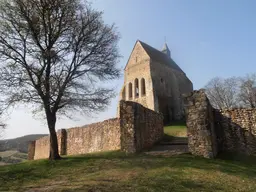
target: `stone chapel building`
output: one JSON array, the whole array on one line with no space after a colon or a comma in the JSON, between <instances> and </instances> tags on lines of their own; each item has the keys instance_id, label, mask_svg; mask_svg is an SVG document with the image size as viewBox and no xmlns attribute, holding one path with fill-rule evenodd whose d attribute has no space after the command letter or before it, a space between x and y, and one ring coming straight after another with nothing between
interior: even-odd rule
<instances>
[{"instance_id":1,"label":"stone chapel building","mask_svg":"<svg viewBox=\"0 0 256 192\"><path fill-rule=\"evenodd\" d=\"M156 49L143 42L138 40L135 45L126 65L124 71L124 84L120 92L120 100L133 101L139 103L148 108L155 111L160 112L164 115L164 123L167 124L174 120L179 120L183 117L184 113L182 98L181 98L183 93L187 93L193 91L193 84L179 66L175 63L171 57L171 53L166 43L161 51Z\"/></svg>"}]
</instances>

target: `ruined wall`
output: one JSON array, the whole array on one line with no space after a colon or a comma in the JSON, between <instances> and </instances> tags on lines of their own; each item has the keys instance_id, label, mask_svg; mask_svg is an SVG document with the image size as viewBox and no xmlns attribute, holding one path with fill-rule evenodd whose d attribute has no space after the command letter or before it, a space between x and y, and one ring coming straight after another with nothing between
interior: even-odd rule
<instances>
[{"instance_id":1,"label":"ruined wall","mask_svg":"<svg viewBox=\"0 0 256 192\"><path fill-rule=\"evenodd\" d=\"M104 151L115 150L120 149L120 124L119 119L110 119L105 121L88 125L81 127L66 129L62 129L57 131L58 144L60 155L66 155L83 154L87 153ZM35 142L35 148L34 159L48 158L49 154L50 142L50 136L45 137L41 138Z\"/></svg>"},{"instance_id":2,"label":"ruined wall","mask_svg":"<svg viewBox=\"0 0 256 192\"><path fill-rule=\"evenodd\" d=\"M35 141L31 141L29 144L28 149L28 160L33 160L35 155Z\"/></svg>"},{"instance_id":3,"label":"ruined wall","mask_svg":"<svg viewBox=\"0 0 256 192\"><path fill-rule=\"evenodd\" d=\"M213 158L217 155L218 151L218 147L216 137L214 126L213 108L211 106L206 95L203 90L198 90L200 91L195 91L188 94L184 95L184 101L186 117L186 121L188 138L188 147L190 152L194 155L202 156L208 158Z\"/></svg>"},{"instance_id":4,"label":"ruined wall","mask_svg":"<svg viewBox=\"0 0 256 192\"><path fill-rule=\"evenodd\" d=\"M49 157L50 143L50 137L49 135L44 137L43 137L35 141L35 146L34 159L40 159L47 158ZM58 130L57 133L58 147L60 153L61 151L61 144L60 146L62 135L61 136L62 130Z\"/></svg>"},{"instance_id":5,"label":"ruined wall","mask_svg":"<svg viewBox=\"0 0 256 192\"><path fill-rule=\"evenodd\" d=\"M119 119L110 119L105 121L97 123L92 124L82 127L67 129L67 133L66 152L67 155L82 154L94 152L99 152L103 151L116 150L120 149L120 124Z\"/></svg>"},{"instance_id":6,"label":"ruined wall","mask_svg":"<svg viewBox=\"0 0 256 192\"><path fill-rule=\"evenodd\" d=\"M218 136L218 140L220 151L230 151L249 154L256 154L256 109L234 109L230 110L226 110L220 111L216 110L214 111L215 117L215 128Z\"/></svg>"},{"instance_id":7,"label":"ruined wall","mask_svg":"<svg viewBox=\"0 0 256 192\"><path fill-rule=\"evenodd\" d=\"M189 151L193 154L196 155L212 158L216 156L218 152L233 151L231 152L245 153L250 155L252 154L256 155L256 109L242 109L222 110L222 111L212 108L204 91L205 90L198 90L184 96L184 101L186 109L186 115L188 138Z\"/></svg>"},{"instance_id":8,"label":"ruined wall","mask_svg":"<svg viewBox=\"0 0 256 192\"><path fill-rule=\"evenodd\" d=\"M141 105L137 103L131 102L120 101L120 113L121 135L121 149L126 152L130 153L139 152L146 149L150 148L162 138L163 134L163 116L156 112L146 108Z\"/></svg>"},{"instance_id":9,"label":"ruined wall","mask_svg":"<svg viewBox=\"0 0 256 192\"><path fill-rule=\"evenodd\" d=\"M60 155L73 155L114 150L122 150L131 153L137 152L152 147L156 142L160 140L163 135L163 119L162 115L149 109L148 109L137 103L129 101L121 101L119 105L120 113L120 119L118 118L106 120L102 122L92 124L81 127L58 130L57 135ZM46 136L37 140L33 143L31 143L29 151L29 159L37 159L48 158L49 154L49 136Z\"/></svg>"}]
</instances>

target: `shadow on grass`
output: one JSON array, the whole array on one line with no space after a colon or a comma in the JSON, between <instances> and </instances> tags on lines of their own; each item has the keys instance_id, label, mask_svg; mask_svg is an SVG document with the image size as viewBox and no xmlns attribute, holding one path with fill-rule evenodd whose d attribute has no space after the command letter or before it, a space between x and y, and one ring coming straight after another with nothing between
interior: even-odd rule
<instances>
[{"instance_id":1,"label":"shadow on grass","mask_svg":"<svg viewBox=\"0 0 256 192\"><path fill-rule=\"evenodd\" d=\"M224 173L232 175L238 175L243 177L254 178L256 177L256 156L248 156L237 154L232 153L228 153L220 154L217 159L207 159L200 157L196 157L189 154L186 154L169 157L155 156L140 154L127 155L121 152L112 152L102 155L98 155L71 157L67 159L71 164L69 165L75 164L81 162L85 162L89 160L104 160L116 161L118 167L123 168L129 169L133 167L138 167L143 168L147 170L153 168L169 167L184 168L193 168L205 170L218 170ZM121 161L123 163L117 163Z\"/></svg>"},{"instance_id":2,"label":"shadow on grass","mask_svg":"<svg viewBox=\"0 0 256 192\"><path fill-rule=\"evenodd\" d=\"M182 121L174 121L170 123L165 125L166 126L185 126L186 128L186 121L184 120L180 120Z\"/></svg>"},{"instance_id":3,"label":"shadow on grass","mask_svg":"<svg viewBox=\"0 0 256 192\"><path fill-rule=\"evenodd\" d=\"M171 142L169 143L173 142L177 141L177 142L181 141L186 144L187 144L187 137L182 137L169 135L165 133L164 134L164 135L161 141L162 142L168 142L166 143Z\"/></svg>"},{"instance_id":4,"label":"shadow on grass","mask_svg":"<svg viewBox=\"0 0 256 192\"><path fill-rule=\"evenodd\" d=\"M176 172L169 173L163 172L157 175L145 177L145 174L141 177L136 177L129 181L117 181L119 182L109 181L105 182L104 180L98 180L97 183L82 184L82 185L78 187L74 187L73 189L65 190L63 191L88 191L92 192L101 191L109 191L113 192L126 191L157 191L155 192L164 191L173 191L177 192L192 191L217 191L215 190L224 191L222 186L217 184L210 181L199 182L192 179L182 178L181 173L176 171ZM65 188L69 188L68 184Z\"/></svg>"},{"instance_id":5,"label":"shadow on grass","mask_svg":"<svg viewBox=\"0 0 256 192\"><path fill-rule=\"evenodd\" d=\"M247 156L236 154L230 153L226 153L224 154L220 154L217 159L206 159L201 157L197 157L190 155L180 155L175 157L175 161L172 162L176 168L177 167L186 168L186 167L190 168L194 168L204 170L218 170L221 172L235 176L240 176L246 178L256 178L256 167L255 163L256 161L256 157L254 156Z\"/></svg>"},{"instance_id":6,"label":"shadow on grass","mask_svg":"<svg viewBox=\"0 0 256 192\"><path fill-rule=\"evenodd\" d=\"M167 134L165 132L164 135L162 139L163 142L168 142L172 141L175 137Z\"/></svg>"}]
</instances>

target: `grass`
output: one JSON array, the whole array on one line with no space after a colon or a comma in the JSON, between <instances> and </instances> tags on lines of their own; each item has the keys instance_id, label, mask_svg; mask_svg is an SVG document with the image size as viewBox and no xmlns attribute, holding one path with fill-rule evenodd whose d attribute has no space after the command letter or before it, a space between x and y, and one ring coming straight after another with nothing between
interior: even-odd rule
<instances>
[{"instance_id":1,"label":"grass","mask_svg":"<svg viewBox=\"0 0 256 192\"><path fill-rule=\"evenodd\" d=\"M52 161L42 160L26 162L18 164L4 166L0 167L0 191L80 191L105 191L103 192L112 191L153 191L179 191L197 191L212 192L219 191L240 191L253 192L256 188L256 165L255 163L256 157L248 157L227 155L215 160L211 160L186 154L170 157L152 156L143 154L133 155L126 155L121 152L107 152L109 153L89 154L91 155L69 157L60 161Z\"/></svg>"},{"instance_id":2,"label":"grass","mask_svg":"<svg viewBox=\"0 0 256 192\"><path fill-rule=\"evenodd\" d=\"M172 125L166 126L164 128L164 136L163 141L171 141L176 137L187 137L187 131L186 124L183 122L175 122L171 124Z\"/></svg>"}]
</instances>

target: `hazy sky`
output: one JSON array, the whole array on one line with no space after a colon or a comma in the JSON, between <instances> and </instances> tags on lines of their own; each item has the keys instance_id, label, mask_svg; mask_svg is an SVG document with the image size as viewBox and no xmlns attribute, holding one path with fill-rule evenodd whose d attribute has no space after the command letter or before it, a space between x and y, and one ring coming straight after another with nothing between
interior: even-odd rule
<instances>
[{"instance_id":1,"label":"hazy sky","mask_svg":"<svg viewBox=\"0 0 256 192\"><path fill-rule=\"evenodd\" d=\"M164 43L165 36L168 45L171 50L172 57L176 62L184 71L194 84L194 89L202 88L210 79L216 76L224 77L239 76L243 76L249 73L255 72L256 50L256 1L230 0L160 0L93 0L93 7L104 12L104 20L110 24L115 22L121 35L121 39L119 44L121 53L123 57L120 61L119 66L124 68L128 58L137 39L141 40L156 48L161 49ZM5 138L12 138L28 134L43 133L48 133L44 120L36 120L27 108L21 108L15 110L7 121L8 127L5 134ZM114 98L108 110L95 116L95 118L82 116L78 114L76 119L60 119L57 124L57 129L84 125L93 122L101 121L115 116L118 102L118 98ZM117 86L118 94L123 82L123 77L112 84Z\"/></svg>"}]
</instances>

